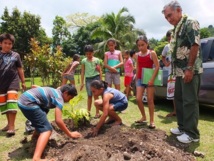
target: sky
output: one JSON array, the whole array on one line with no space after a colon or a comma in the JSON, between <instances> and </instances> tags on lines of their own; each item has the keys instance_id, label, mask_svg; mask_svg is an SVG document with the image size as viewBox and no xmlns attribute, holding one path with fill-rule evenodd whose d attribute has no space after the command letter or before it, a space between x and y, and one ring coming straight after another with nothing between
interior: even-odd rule
<instances>
[{"instance_id":1,"label":"sky","mask_svg":"<svg viewBox=\"0 0 214 161\"><path fill-rule=\"evenodd\" d=\"M13 10L16 6L21 13L25 11L30 13L41 17L41 25L45 30L48 36L52 37L53 20L54 20L56 16L61 16L66 20L67 16L77 13L87 13L91 15L101 16L107 13L113 13L117 14L119 10L124 7L128 8L129 12L135 19L135 28L142 29L146 32L148 39L154 38L159 40L164 37L167 31L168 30L174 28L166 20L161 12L165 4L169 3L172 0L0 0L0 17L3 13L6 6L11 14ZM183 12L199 21L201 28L206 27L210 25L214 25L214 0L177 0L182 5Z\"/></svg>"}]
</instances>

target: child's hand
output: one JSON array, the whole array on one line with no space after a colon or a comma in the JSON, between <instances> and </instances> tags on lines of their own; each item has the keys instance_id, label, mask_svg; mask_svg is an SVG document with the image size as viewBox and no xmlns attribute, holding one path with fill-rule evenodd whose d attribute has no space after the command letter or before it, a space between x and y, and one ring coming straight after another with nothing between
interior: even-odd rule
<instances>
[{"instance_id":1,"label":"child's hand","mask_svg":"<svg viewBox=\"0 0 214 161\"><path fill-rule=\"evenodd\" d=\"M81 84L80 87L80 91L83 89L84 85L85 84Z\"/></svg>"},{"instance_id":2,"label":"child's hand","mask_svg":"<svg viewBox=\"0 0 214 161\"><path fill-rule=\"evenodd\" d=\"M154 82L150 80L148 83L148 86L154 86Z\"/></svg>"},{"instance_id":3,"label":"child's hand","mask_svg":"<svg viewBox=\"0 0 214 161\"><path fill-rule=\"evenodd\" d=\"M167 61L167 62L163 64L167 67L171 65L171 62Z\"/></svg>"},{"instance_id":4,"label":"child's hand","mask_svg":"<svg viewBox=\"0 0 214 161\"><path fill-rule=\"evenodd\" d=\"M26 86L25 83L22 83L22 90L25 91L26 90Z\"/></svg>"},{"instance_id":5,"label":"child's hand","mask_svg":"<svg viewBox=\"0 0 214 161\"><path fill-rule=\"evenodd\" d=\"M88 134L93 137L94 137L98 135L98 131L100 131L95 127L93 129L92 127L92 131Z\"/></svg>"},{"instance_id":6,"label":"child's hand","mask_svg":"<svg viewBox=\"0 0 214 161\"><path fill-rule=\"evenodd\" d=\"M82 137L82 134L78 133L80 132L75 131L74 132L70 132L70 137L73 138L78 138Z\"/></svg>"},{"instance_id":7,"label":"child's hand","mask_svg":"<svg viewBox=\"0 0 214 161\"><path fill-rule=\"evenodd\" d=\"M62 76L68 75L68 73L62 73Z\"/></svg>"},{"instance_id":8,"label":"child's hand","mask_svg":"<svg viewBox=\"0 0 214 161\"><path fill-rule=\"evenodd\" d=\"M110 71L114 73L115 73L119 72L113 67L111 67Z\"/></svg>"},{"instance_id":9,"label":"child's hand","mask_svg":"<svg viewBox=\"0 0 214 161\"><path fill-rule=\"evenodd\" d=\"M99 73L101 69L99 64L96 65L96 69Z\"/></svg>"}]
</instances>

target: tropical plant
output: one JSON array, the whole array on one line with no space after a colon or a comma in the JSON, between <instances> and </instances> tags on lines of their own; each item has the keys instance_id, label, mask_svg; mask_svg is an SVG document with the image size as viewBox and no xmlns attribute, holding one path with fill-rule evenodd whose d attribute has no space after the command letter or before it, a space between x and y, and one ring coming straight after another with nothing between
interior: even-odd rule
<instances>
[{"instance_id":1,"label":"tropical plant","mask_svg":"<svg viewBox=\"0 0 214 161\"><path fill-rule=\"evenodd\" d=\"M55 53L52 53L51 54L49 45L40 46L38 41L34 40L36 39L31 39L31 43L30 41L31 47L31 52L24 57L24 62L25 66L27 66L31 72L31 76L32 78L31 83L34 84L34 80L33 80L35 73L34 73L36 68L37 69L42 80L43 86L46 85L51 85L54 87L58 87L61 81L61 74L63 69L71 62L71 58L67 57L66 59L65 57L61 50L63 50L59 47L57 47Z\"/></svg>"},{"instance_id":2,"label":"tropical plant","mask_svg":"<svg viewBox=\"0 0 214 161\"><path fill-rule=\"evenodd\" d=\"M102 40L102 41L96 44L96 47L100 53L104 53L105 50L106 52L106 43L109 38L114 38L117 42L117 48L121 50L129 48L133 48L131 46L133 45L136 40L138 35L144 34L145 33L141 30L134 29L133 23L134 25L135 21L134 17L130 15L127 8L123 7L117 14L112 13L103 15L100 20L101 25L99 26L92 32L91 37L92 39L98 38Z\"/></svg>"},{"instance_id":3,"label":"tropical plant","mask_svg":"<svg viewBox=\"0 0 214 161\"><path fill-rule=\"evenodd\" d=\"M100 42L101 40L97 38L98 39L92 39L90 35L93 30L101 25L99 21L97 22L91 23L85 26L79 27L79 28L72 36L72 37L74 41L76 46L75 47L77 53L84 55L84 46L90 44L92 45L98 43L96 42Z\"/></svg>"},{"instance_id":4,"label":"tropical plant","mask_svg":"<svg viewBox=\"0 0 214 161\"><path fill-rule=\"evenodd\" d=\"M89 114L87 110L88 109L81 108L77 108L78 103L83 99L83 96L81 95L79 95L75 97L69 101L69 105L64 105L63 110L63 115L68 118L73 120L75 128L76 127L80 126L78 125L87 124L85 123L89 122L90 116L89 118Z\"/></svg>"},{"instance_id":5,"label":"tropical plant","mask_svg":"<svg viewBox=\"0 0 214 161\"><path fill-rule=\"evenodd\" d=\"M98 21L99 17L98 17L94 15L90 15L87 13L77 13L67 16L67 20L68 28L70 28L72 30L77 29L81 27L85 27L90 24L94 24L93 23Z\"/></svg>"}]
</instances>

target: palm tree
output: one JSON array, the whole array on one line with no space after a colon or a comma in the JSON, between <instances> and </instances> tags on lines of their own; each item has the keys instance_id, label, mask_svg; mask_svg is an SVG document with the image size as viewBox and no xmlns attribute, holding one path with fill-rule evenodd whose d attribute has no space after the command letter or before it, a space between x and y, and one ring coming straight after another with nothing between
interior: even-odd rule
<instances>
[{"instance_id":1,"label":"palm tree","mask_svg":"<svg viewBox=\"0 0 214 161\"><path fill-rule=\"evenodd\" d=\"M134 17L129 14L127 8L123 7L116 15L114 13L108 14L103 15L100 20L101 23L102 24L92 31L91 38L96 39L94 38L99 38L104 41L102 41L96 44L95 45L98 50L99 53L104 53L102 52L106 51L106 43L109 38L114 38L117 42L117 48L120 50L122 50L128 47L128 48L132 48L133 42L135 42L137 35L142 34L144 34L144 32L139 30L134 29L133 23L134 25L135 21Z\"/></svg>"}]
</instances>

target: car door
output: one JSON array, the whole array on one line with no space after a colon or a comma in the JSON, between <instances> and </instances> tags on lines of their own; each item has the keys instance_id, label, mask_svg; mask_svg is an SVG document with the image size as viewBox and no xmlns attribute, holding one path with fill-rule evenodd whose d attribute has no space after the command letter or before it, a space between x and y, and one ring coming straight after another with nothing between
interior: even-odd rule
<instances>
[{"instance_id":1,"label":"car door","mask_svg":"<svg viewBox=\"0 0 214 161\"><path fill-rule=\"evenodd\" d=\"M210 104L214 104L214 36L213 38L203 39L201 41L202 52L203 60L203 72L201 76L201 84L199 94L199 102L202 103Z\"/></svg>"}]
</instances>

